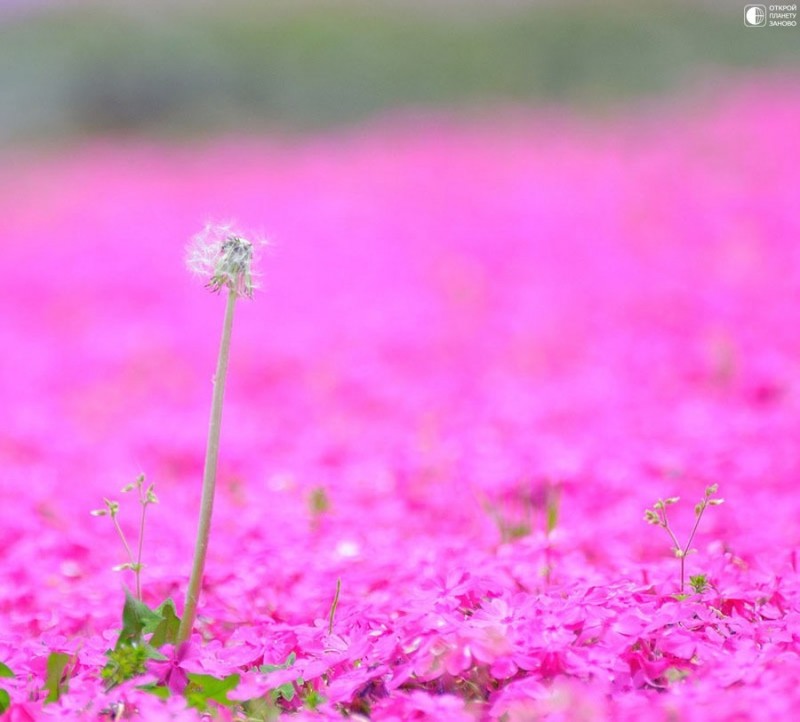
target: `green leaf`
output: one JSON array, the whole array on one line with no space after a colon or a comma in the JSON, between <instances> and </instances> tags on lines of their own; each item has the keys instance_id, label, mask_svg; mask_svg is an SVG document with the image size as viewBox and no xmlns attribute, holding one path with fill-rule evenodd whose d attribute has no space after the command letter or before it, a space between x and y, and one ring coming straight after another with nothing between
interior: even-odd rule
<instances>
[{"instance_id":1,"label":"green leaf","mask_svg":"<svg viewBox=\"0 0 800 722\"><path fill-rule=\"evenodd\" d=\"M315 711L320 705L326 701L326 698L321 695L317 690L311 689L306 692L303 698L303 703L309 710Z\"/></svg>"},{"instance_id":2,"label":"green leaf","mask_svg":"<svg viewBox=\"0 0 800 722\"><path fill-rule=\"evenodd\" d=\"M284 670L289 668L293 665L296 660L296 656L295 652L291 652L284 663L280 665L273 665L269 664L263 665L258 668L261 673L269 673L278 670Z\"/></svg>"},{"instance_id":3,"label":"green leaf","mask_svg":"<svg viewBox=\"0 0 800 722\"><path fill-rule=\"evenodd\" d=\"M154 633L162 621L166 618L172 616L177 616L175 605L172 599L170 597L154 609L150 609L147 605L143 605L152 613L144 620L143 633L147 634Z\"/></svg>"},{"instance_id":4,"label":"green leaf","mask_svg":"<svg viewBox=\"0 0 800 722\"><path fill-rule=\"evenodd\" d=\"M3 714L10 706L10 694L4 689L0 688L0 714ZM16 676L11 669L5 664L0 661L0 678L13 678Z\"/></svg>"},{"instance_id":5,"label":"green leaf","mask_svg":"<svg viewBox=\"0 0 800 722\"><path fill-rule=\"evenodd\" d=\"M237 687L240 680L240 674L233 674L221 679L210 675L188 673L189 682L186 693L186 698L189 705L202 712L208 710L208 701L213 701L227 707L237 704L227 698L228 693Z\"/></svg>"},{"instance_id":6,"label":"green leaf","mask_svg":"<svg viewBox=\"0 0 800 722\"><path fill-rule=\"evenodd\" d=\"M271 691L271 694L273 701L277 701L278 699L283 698L288 701L292 701L296 693L296 692L293 682L288 682L279 686Z\"/></svg>"},{"instance_id":7,"label":"green leaf","mask_svg":"<svg viewBox=\"0 0 800 722\"><path fill-rule=\"evenodd\" d=\"M181 621L177 615L174 603L172 599L168 599L155 610L156 614L160 617L160 621L154 627L152 636L149 641L150 645L157 648L167 644L175 644ZM143 631L148 632L148 623Z\"/></svg>"},{"instance_id":8,"label":"green leaf","mask_svg":"<svg viewBox=\"0 0 800 722\"><path fill-rule=\"evenodd\" d=\"M510 524L505 530L508 541L512 541L520 539L530 535L531 531L531 526L525 522L521 522L516 524Z\"/></svg>"},{"instance_id":9,"label":"green leaf","mask_svg":"<svg viewBox=\"0 0 800 722\"><path fill-rule=\"evenodd\" d=\"M269 700L265 698L254 698L244 702L242 706L248 720L262 720L265 722L269 722L278 718L280 712L276 706Z\"/></svg>"},{"instance_id":10,"label":"green leaf","mask_svg":"<svg viewBox=\"0 0 800 722\"><path fill-rule=\"evenodd\" d=\"M138 686L137 688L155 696L163 700L169 699L171 693L168 687L162 685L152 684Z\"/></svg>"},{"instance_id":11,"label":"green leaf","mask_svg":"<svg viewBox=\"0 0 800 722\"><path fill-rule=\"evenodd\" d=\"M318 516L323 514L330 509L330 501L326 491L323 487L315 487L311 492L309 498L309 505L312 515Z\"/></svg>"},{"instance_id":12,"label":"green leaf","mask_svg":"<svg viewBox=\"0 0 800 722\"><path fill-rule=\"evenodd\" d=\"M559 513L559 496L558 492L554 490L550 490L547 495L546 510L546 532L548 536L551 535L558 525Z\"/></svg>"},{"instance_id":13,"label":"green leaf","mask_svg":"<svg viewBox=\"0 0 800 722\"><path fill-rule=\"evenodd\" d=\"M62 679L65 669L71 658L69 654L53 652L48 657L46 665L46 673L45 688L48 693L44 703L49 703L57 701L66 689L66 685L62 685Z\"/></svg>"},{"instance_id":14,"label":"green leaf","mask_svg":"<svg viewBox=\"0 0 800 722\"><path fill-rule=\"evenodd\" d=\"M668 668L664 671L664 675L669 683L673 684L685 680L689 675L689 671L684 669L672 666Z\"/></svg>"},{"instance_id":15,"label":"green leaf","mask_svg":"<svg viewBox=\"0 0 800 722\"><path fill-rule=\"evenodd\" d=\"M275 702L282 698L288 701L292 701L297 693L294 682L287 682L275 688L270 693L270 699ZM259 671L263 673L269 673L278 670L283 670L291 668L296 660L296 656L295 652L291 652L283 664L279 665L263 665L259 667ZM302 678L298 678L297 684L302 686L303 682Z\"/></svg>"},{"instance_id":16,"label":"green leaf","mask_svg":"<svg viewBox=\"0 0 800 722\"><path fill-rule=\"evenodd\" d=\"M122 616L123 626L116 644L116 649L125 644L135 643L141 641L142 633L146 631L154 631L161 619L160 615L132 595L130 591L126 590Z\"/></svg>"}]
</instances>

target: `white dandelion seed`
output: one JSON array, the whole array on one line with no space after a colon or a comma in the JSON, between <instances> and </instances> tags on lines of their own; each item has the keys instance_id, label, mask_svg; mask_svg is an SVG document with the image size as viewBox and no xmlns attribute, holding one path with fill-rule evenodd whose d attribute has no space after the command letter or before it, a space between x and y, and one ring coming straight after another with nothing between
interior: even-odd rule
<instances>
[{"instance_id":1,"label":"white dandelion seed","mask_svg":"<svg viewBox=\"0 0 800 722\"><path fill-rule=\"evenodd\" d=\"M253 290L257 287L252 269L255 249L254 243L246 239L229 224L214 224L208 223L204 229L193 237L187 249L186 263L190 271L204 279L208 288L218 293L224 286L239 295L252 298Z\"/></svg>"}]
</instances>

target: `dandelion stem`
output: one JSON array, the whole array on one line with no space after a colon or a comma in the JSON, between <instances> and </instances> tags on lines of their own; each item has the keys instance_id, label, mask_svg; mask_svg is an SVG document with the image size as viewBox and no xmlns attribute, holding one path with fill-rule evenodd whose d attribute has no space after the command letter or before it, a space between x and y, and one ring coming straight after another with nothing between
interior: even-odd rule
<instances>
[{"instance_id":1,"label":"dandelion stem","mask_svg":"<svg viewBox=\"0 0 800 722\"><path fill-rule=\"evenodd\" d=\"M213 382L213 395L203 479L201 505L197 537L190 580L187 591L183 615L177 638L177 645L187 640L194 625L208 546L215 488L224 392L230 351L230 345L235 306L238 295L234 288L229 288L223 325L217 367Z\"/></svg>"}]
</instances>

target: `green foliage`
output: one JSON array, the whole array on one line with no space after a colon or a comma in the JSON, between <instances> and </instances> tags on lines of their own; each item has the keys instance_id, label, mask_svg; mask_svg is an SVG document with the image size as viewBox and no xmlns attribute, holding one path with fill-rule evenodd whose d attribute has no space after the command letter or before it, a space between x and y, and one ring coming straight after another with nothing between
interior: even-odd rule
<instances>
[{"instance_id":1,"label":"green foliage","mask_svg":"<svg viewBox=\"0 0 800 722\"><path fill-rule=\"evenodd\" d=\"M546 504L546 532L549 537L557 527L559 518L560 498L560 494L557 488L548 488Z\"/></svg>"},{"instance_id":2,"label":"green foliage","mask_svg":"<svg viewBox=\"0 0 800 722\"><path fill-rule=\"evenodd\" d=\"M660 93L694 80L700 67L721 73L762 66L796 69L800 55L795 33L750 33L728 12L730 3L693 3L690 8L665 0L642 3L504 3L499 11L489 10L494 3L472 3L454 12L443 12L441 4L344 2L280 3L252 3L173 4L156 25L140 14L125 12L118 3L60 3L47 13L19 13L0 25L0 86L20 101L6 105L0 125L0 139L121 129L200 130L243 127L254 121L293 129L359 120L398 106L485 107L486 101L567 101L602 111L610 103L635 95Z\"/></svg>"},{"instance_id":3,"label":"green foliage","mask_svg":"<svg viewBox=\"0 0 800 722\"><path fill-rule=\"evenodd\" d=\"M146 670L146 661L152 657L145 645L137 643L127 643L107 652L108 661L101 672L101 677L106 683L109 689L125 681L144 674Z\"/></svg>"},{"instance_id":4,"label":"green foliage","mask_svg":"<svg viewBox=\"0 0 800 722\"><path fill-rule=\"evenodd\" d=\"M122 628L114 648L107 652L108 661L101 674L109 688L140 675L146 671L146 663L148 659L164 659L162 655L156 650L165 644L174 644L180 623L173 600L169 598L155 609L138 600L127 589L122 616Z\"/></svg>"},{"instance_id":5,"label":"green foliage","mask_svg":"<svg viewBox=\"0 0 800 722\"><path fill-rule=\"evenodd\" d=\"M526 537L531 534L531 525L525 522L521 522L517 523L512 523L505 526L502 531L505 541L510 542Z\"/></svg>"},{"instance_id":6,"label":"green foliage","mask_svg":"<svg viewBox=\"0 0 800 722\"><path fill-rule=\"evenodd\" d=\"M495 505L487 501L485 505L486 510L495 523L500 533L501 543L507 544L530 535L532 528L530 523L525 520L511 520Z\"/></svg>"},{"instance_id":7,"label":"green foliage","mask_svg":"<svg viewBox=\"0 0 800 722\"><path fill-rule=\"evenodd\" d=\"M163 618L156 611L151 609L144 603L135 598L130 592L126 589L122 617L123 626L116 644L116 648L128 644L141 643L143 634L147 631L154 632Z\"/></svg>"},{"instance_id":8,"label":"green foliage","mask_svg":"<svg viewBox=\"0 0 800 722\"><path fill-rule=\"evenodd\" d=\"M701 594L707 591L709 587L709 583L706 574L699 574L697 575L690 576L689 581L692 588L695 594Z\"/></svg>"},{"instance_id":9,"label":"green foliage","mask_svg":"<svg viewBox=\"0 0 800 722\"><path fill-rule=\"evenodd\" d=\"M244 702L242 705L242 710L245 716L244 719L247 722L271 722L279 718L281 714L281 710L273 701L263 698L256 698Z\"/></svg>"},{"instance_id":10,"label":"green foliage","mask_svg":"<svg viewBox=\"0 0 800 722\"><path fill-rule=\"evenodd\" d=\"M317 517L322 515L330 510L330 500L326 490L322 487L316 487L310 492L309 499L309 506L312 516Z\"/></svg>"},{"instance_id":11,"label":"green foliage","mask_svg":"<svg viewBox=\"0 0 800 722\"><path fill-rule=\"evenodd\" d=\"M543 501L533 499L530 491L520 491L517 500L522 508L521 513L507 512L488 500L484 502L484 507L497 526L503 544L507 544L528 536L533 532L535 518L533 513L543 513L544 534L549 538L558 526L560 514L560 489L557 485L548 482L545 488Z\"/></svg>"},{"instance_id":12,"label":"green foliage","mask_svg":"<svg viewBox=\"0 0 800 722\"><path fill-rule=\"evenodd\" d=\"M67 685L63 678L67 666L71 660L71 656L65 653L52 652L48 657L46 667L45 689L47 692L45 703L56 702L67 689Z\"/></svg>"},{"instance_id":13,"label":"green foliage","mask_svg":"<svg viewBox=\"0 0 800 722\"><path fill-rule=\"evenodd\" d=\"M125 600L122 616L123 626L116 644L117 649L123 645L142 642L144 635L151 635L147 643L156 648L160 647L164 644L175 642L180 620L176 613L175 605L172 599L167 599L155 609L151 609L149 606L135 598L130 592L126 590Z\"/></svg>"},{"instance_id":14,"label":"green foliage","mask_svg":"<svg viewBox=\"0 0 800 722\"><path fill-rule=\"evenodd\" d=\"M236 688L240 680L239 674L233 674L220 679L211 675L196 674L190 673L188 677L189 683L186 689L185 694L188 705L202 712L209 712L209 702L214 702L226 707L231 707L237 704L227 698L227 694Z\"/></svg>"},{"instance_id":15,"label":"green foliage","mask_svg":"<svg viewBox=\"0 0 800 722\"><path fill-rule=\"evenodd\" d=\"M259 666L259 671L264 674L279 670L285 670L290 668L296 662L296 654L292 651L282 665L273 665L267 664Z\"/></svg>"},{"instance_id":16,"label":"green foliage","mask_svg":"<svg viewBox=\"0 0 800 722\"><path fill-rule=\"evenodd\" d=\"M296 692L295 686L293 682L286 682L272 690L271 689L270 696L274 703L282 699L290 702L294 699ZM302 678L297 681L302 684Z\"/></svg>"},{"instance_id":17,"label":"green foliage","mask_svg":"<svg viewBox=\"0 0 800 722\"><path fill-rule=\"evenodd\" d=\"M312 711L316 711L319 706L326 701L326 698L321 695L316 689L311 688L306 690L302 697L304 706Z\"/></svg>"},{"instance_id":18,"label":"green foliage","mask_svg":"<svg viewBox=\"0 0 800 722\"><path fill-rule=\"evenodd\" d=\"M153 628L149 644L155 648L159 648L165 644L175 644L181 621L176 612L175 606L172 599L168 599L154 610L159 619ZM146 623L144 631L148 632L150 627Z\"/></svg>"},{"instance_id":19,"label":"green foliage","mask_svg":"<svg viewBox=\"0 0 800 722\"><path fill-rule=\"evenodd\" d=\"M10 694L4 689L0 687L0 714L2 714L10 707ZM0 662L0 678L14 678L15 676L12 670L6 665Z\"/></svg>"},{"instance_id":20,"label":"green foliage","mask_svg":"<svg viewBox=\"0 0 800 722\"><path fill-rule=\"evenodd\" d=\"M277 687L270 692L271 701L276 702L282 699L288 701L292 701L296 695L296 691L295 684L301 687L304 683L303 678L299 678L294 682L287 682ZM269 673L278 670L285 670L291 668L296 660L296 654L292 651L282 665L263 665L259 667L259 671L263 673Z\"/></svg>"},{"instance_id":21,"label":"green foliage","mask_svg":"<svg viewBox=\"0 0 800 722\"><path fill-rule=\"evenodd\" d=\"M139 689L147 692L160 699L165 700L169 698L171 694L169 688L163 685L152 684L140 686Z\"/></svg>"},{"instance_id":22,"label":"green foliage","mask_svg":"<svg viewBox=\"0 0 800 722\"><path fill-rule=\"evenodd\" d=\"M668 667L664 672L664 676L670 684L674 684L683 681L689 676L689 671L685 669L674 667Z\"/></svg>"}]
</instances>

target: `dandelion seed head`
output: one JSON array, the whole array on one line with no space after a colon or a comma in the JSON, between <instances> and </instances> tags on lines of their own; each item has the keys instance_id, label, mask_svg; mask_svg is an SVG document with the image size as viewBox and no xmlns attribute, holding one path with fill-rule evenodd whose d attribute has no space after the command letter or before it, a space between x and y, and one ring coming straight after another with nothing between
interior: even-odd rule
<instances>
[{"instance_id":1,"label":"dandelion seed head","mask_svg":"<svg viewBox=\"0 0 800 722\"><path fill-rule=\"evenodd\" d=\"M254 256L254 243L246 239L229 224L214 224L208 223L204 229L193 237L188 247L186 260L189 270L204 279L208 288L217 293L225 286L237 294L251 298L256 285L252 268Z\"/></svg>"}]
</instances>

